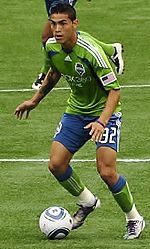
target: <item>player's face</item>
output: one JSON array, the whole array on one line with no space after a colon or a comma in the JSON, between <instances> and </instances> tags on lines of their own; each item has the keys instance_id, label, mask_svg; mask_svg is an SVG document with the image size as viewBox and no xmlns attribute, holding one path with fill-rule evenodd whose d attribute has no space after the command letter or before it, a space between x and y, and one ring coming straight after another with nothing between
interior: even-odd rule
<instances>
[{"instance_id":1,"label":"player's face","mask_svg":"<svg viewBox=\"0 0 150 249\"><path fill-rule=\"evenodd\" d=\"M78 21L77 19L72 22L69 18L67 14L63 14L57 13L59 14L52 14L51 17L50 22L51 20L51 27L53 34L53 35L58 43L62 44L64 47L68 47L74 44L76 40L76 32Z\"/></svg>"}]
</instances>

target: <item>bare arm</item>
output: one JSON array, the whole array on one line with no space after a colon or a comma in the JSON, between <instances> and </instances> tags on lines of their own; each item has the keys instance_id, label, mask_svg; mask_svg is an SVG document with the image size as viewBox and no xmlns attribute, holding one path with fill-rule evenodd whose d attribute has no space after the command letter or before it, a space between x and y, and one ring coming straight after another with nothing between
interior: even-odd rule
<instances>
[{"instance_id":1,"label":"bare arm","mask_svg":"<svg viewBox=\"0 0 150 249\"><path fill-rule=\"evenodd\" d=\"M95 141L100 141L105 128L110 118L114 112L118 103L120 99L120 90L110 90L109 92L107 101L105 107L98 120L101 123L95 122L90 123L84 128L89 129L90 127L90 135L92 136L92 140Z\"/></svg>"},{"instance_id":2,"label":"bare arm","mask_svg":"<svg viewBox=\"0 0 150 249\"><path fill-rule=\"evenodd\" d=\"M29 114L30 111L36 107L39 103L53 88L59 80L61 76L61 75L58 71L50 70L49 70L43 82L41 87L35 94L32 98L28 100L23 102L23 103L16 107L15 114L18 119L22 119L24 113L26 112L26 118L28 118Z\"/></svg>"},{"instance_id":3,"label":"bare arm","mask_svg":"<svg viewBox=\"0 0 150 249\"><path fill-rule=\"evenodd\" d=\"M61 75L58 71L54 71L50 69L47 74L43 82L41 87L32 98L31 100L34 102L35 102L36 105L51 91L59 80L61 76Z\"/></svg>"},{"instance_id":4,"label":"bare arm","mask_svg":"<svg viewBox=\"0 0 150 249\"><path fill-rule=\"evenodd\" d=\"M101 122L105 125L106 125L112 115L113 114L120 99L120 90L110 90L109 93L107 101L104 109L102 113L101 114L100 119L99 117L100 122Z\"/></svg>"}]
</instances>

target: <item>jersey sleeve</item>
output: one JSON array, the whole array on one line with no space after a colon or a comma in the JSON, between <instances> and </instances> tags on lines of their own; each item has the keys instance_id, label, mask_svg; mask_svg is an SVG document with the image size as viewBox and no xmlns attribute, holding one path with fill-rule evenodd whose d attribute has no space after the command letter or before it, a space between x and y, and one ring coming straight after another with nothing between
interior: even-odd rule
<instances>
[{"instance_id":1,"label":"jersey sleeve","mask_svg":"<svg viewBox=\"0 0 150 249\"><path fill-rule=\"evenodd\" d=\"M47 73L51 66L51 62L49 57L48 56L47 52L46 51L44 47L43 49L43 57L44 57L43 61L43 65L41 71L42 73L47 74Z\"/></svg>"},{"instance_id":2,"label":"jersey sleeve","mask_svg":"<svg viewBox=\"0 0 150 249\"><path fill-rule=\"evenodd\" d=\"M120 85L118 80L111 66L107 56L103 50L100 46L96 44L96 53L95 51L96 56L92 56L92 66L95 73L100 83L101 85L102 83L103 88L107 91L114 89L120 89Z\"/></svg>"},{"instance_id":3,"label":"jersey sleeve","mask_svg":"<svg viewBox=\"0 0 150 249\"><path fill-rule=\"evenodd\" d=\"M43 52L44 60L41 72L47 74L48 70L51 68L55 70L56 70L56 69L52 62L51 58L49 54L49 49L48 51L47 44L45 48L43 48Z\"/></svg>"},{"instance_id":4,"label":"jersey sleeve","mask_svg":"<svg viewBox=\"0 0 150 249\"><path fill-rule=\"evenodd\" d=\"M113 90L111 89L118 90L120 89L120 85L118 79L117 79L115 74L111 68L106 69L98 68L97 67L96 73L100 81L100 82L103 86L106 91Z\"/></svg>"}]
</instances>

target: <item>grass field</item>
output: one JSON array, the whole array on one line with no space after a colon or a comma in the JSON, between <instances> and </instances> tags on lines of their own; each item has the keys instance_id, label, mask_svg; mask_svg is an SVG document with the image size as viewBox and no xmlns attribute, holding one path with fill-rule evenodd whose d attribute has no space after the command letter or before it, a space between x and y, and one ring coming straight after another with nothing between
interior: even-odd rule
<instances>
[{"instance_id":1,"label":"grass field","mask_svg":"<svg viewBox=\"0 0 150 249\"><path fill-rule=\"evenodd\" d=\"M80 29L87 31L98 38L109 43L119 41L124 44L124 55L126 66L125 74L119 77L122 86L128 86L122 89L123 120L121 144L118 159L138 159L137 163L118 161L118 171L128 179L137 206L146 220L146 227L140 239L128 242L122 239L125 223L124 216L114 201L103 182L100 180L95 168L95 163L88 161L95 158L95 147L90 140L75 156L74 159L88 160L84 162L73 162L74 167L88 187L102 200L102 208L95 211L88 219L84 226L76 231L72 231L66 239L59 241L48 241L40 232L38 226L38 218L43 209L51 205L61 205L68 209L71 214L76 210L76 200L60 187L54 178L48 172L46 162L18 162L17 159L47 159L49 155L49 149L55 129L66 106L69 90L54 90L31 114L29 120L18 121L14 116L14 110L19 103L33 95L33 91L27 92L12 91L8 92L2 90L19 89L29 89L42 64L42 58L40 40L41 31L46 18L46 13L43 1L38 0L22 1L13 0L13 2L2 0L0 12L1 20L0 27L1 31L0 42L0 66L1 70L0 85L0 122L1 126L0 139L0 249L52 249L62 248L117 249L149 249L150 241L150 197L149 192L150 160L150 133L149 126L150 114L149 109L150 89L149 68L150 70L149 57L150 50L148 32L150 24L149 10L150 2L140 0L114 1L94 0L90 3L85 0L79 1L77 8L80 21ZM57 87L67 87L66 82L61 81ZM9 161L12 158L14 162Z\"/></svg>"}]
</instances>

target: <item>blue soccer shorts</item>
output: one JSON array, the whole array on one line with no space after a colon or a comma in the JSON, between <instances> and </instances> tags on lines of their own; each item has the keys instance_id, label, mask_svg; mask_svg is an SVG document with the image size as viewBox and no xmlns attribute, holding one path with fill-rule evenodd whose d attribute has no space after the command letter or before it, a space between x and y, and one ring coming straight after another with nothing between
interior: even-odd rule
<instances>
[{"instance_id":1,"label":"blue soccer shorts","mask_svg":"<svg viewBox=\"0 0 150 249\"><path fill-rule=\"evenodd\" d=\"M73 154L79 150L90 138L91 140L91 135L89 135L90 129L84 129L85 126L91 122L92 122L96 121L99 117L86 116L82 115L77 115L65 113L62 118L56 130L53 140L56 141L60 142L62 144ZM95 142L97 148L102 147L109 147L117 151L119 150L120 131L121 127L121 118L122 114L119 112L114 114L113 114L106 126L102 138L100 142Z\"/></svg>"}]
</instances>

